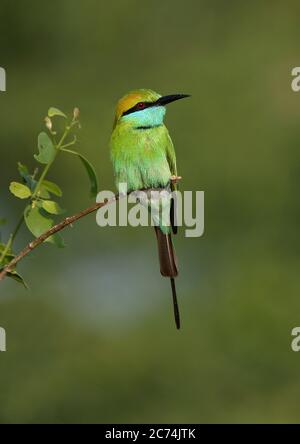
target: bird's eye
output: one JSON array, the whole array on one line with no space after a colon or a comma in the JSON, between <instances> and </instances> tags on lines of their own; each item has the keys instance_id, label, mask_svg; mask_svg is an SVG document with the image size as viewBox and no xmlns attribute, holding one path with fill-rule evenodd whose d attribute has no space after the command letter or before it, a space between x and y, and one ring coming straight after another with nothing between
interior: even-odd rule
<instances>
[{"instance_id":1,"label":"bird's eye","mask_svg":"<svg viewBox=\"0 0 300 444\"><path fill-rule=\"evenodd\" d=\"M144 104L146 103L140 102L135 106L140 110L140 109L144 109L146 105Z\"/></svg>"}]
</instances>

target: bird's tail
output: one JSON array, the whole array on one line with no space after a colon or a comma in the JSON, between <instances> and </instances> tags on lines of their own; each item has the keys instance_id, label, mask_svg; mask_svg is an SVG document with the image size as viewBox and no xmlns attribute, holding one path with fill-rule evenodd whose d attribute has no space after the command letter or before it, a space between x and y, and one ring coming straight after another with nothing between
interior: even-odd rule
<instances>
[{"instance_id":1,"label":"bird's tail","mask_svg":"<svg viewBox=\"0 0 300 444\"><path fill-rule=\"evenodd\" d=\"M177 329L180 329L180 317L177 299L175 282L175 278L178 274L178 267L177 260L174 248L172 243L171 234L164 234L159 227L155 226L156 237L157 239L159 257L160 265L160 271L162 275L166 277L170 277L172 291L174 312L175 321Z\"/></svg>"}]
</instances>

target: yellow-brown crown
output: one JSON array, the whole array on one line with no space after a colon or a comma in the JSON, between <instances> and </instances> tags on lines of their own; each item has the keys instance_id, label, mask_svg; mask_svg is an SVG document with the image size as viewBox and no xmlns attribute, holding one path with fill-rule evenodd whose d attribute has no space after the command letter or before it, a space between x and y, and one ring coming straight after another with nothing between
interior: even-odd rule
<instances>
[{"instance_id":1,"label":"yellow-brown crown","mask_svg":"<svg viewBox=\"0 0 300 444\"><path fill-rule=\"evenodd\" d=\"M124 96L118 101L116 109L115 118L115 125L124 113L133 107L140 102L154 102L159 99L161 95L152 90L148 89L141 89L135 90L130 92Z\"/></svg>"}]
</instances>

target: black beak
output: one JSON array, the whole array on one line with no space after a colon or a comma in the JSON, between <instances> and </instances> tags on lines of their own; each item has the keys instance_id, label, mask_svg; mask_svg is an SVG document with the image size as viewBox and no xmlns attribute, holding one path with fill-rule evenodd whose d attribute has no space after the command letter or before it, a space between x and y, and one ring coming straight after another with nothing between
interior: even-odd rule
<instances>
[{"instance_id":1,"label":"black beak","mask_svg":"<svg viewBox=\"0 0 300 444\"><path fill-rule=\"evenodd\" d=\"M190 97L190 95L186 94L176 94L172 95L169 95L160 97L155 103L155 105L159 106L163 106L174 101L188 97Z\"/></svg>"}]
</instances>

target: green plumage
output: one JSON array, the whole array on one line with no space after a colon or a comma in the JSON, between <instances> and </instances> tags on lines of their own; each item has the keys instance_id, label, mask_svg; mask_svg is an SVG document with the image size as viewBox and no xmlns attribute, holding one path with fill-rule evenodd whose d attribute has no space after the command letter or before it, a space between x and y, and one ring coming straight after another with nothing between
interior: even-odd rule
<instances>
[{"instance_id":1,"label":"green plumage","mask_svg":"<svg viewBox=\"0 0 300 444\"><path fill-rule=\"evenodd\" d=\"M126 183L128 192L136 190L155 188L165 188L169 185L171 176L177 174L176 169L176 158L173 144L166 127L163 122L165 111L165 107L161 106L153 106L130 113L120 117L116 122L111 138L111 154L115 175L116 185ZM160 95L151 91L142 90L143 98L145 103L159 99ZM167 235L171 230L169 221L164 224L161 220L157 220L162 231ZM170 206L170 201L166 200L160 203L165 206ZM122 187L119 187L121 192L123 191Z\"/></svg>"},{"instance_id":2,"label":"green plumage","mask_svg":"<svg viewBox=\"0 0 300 444\"><path fill-rule=\"evenodd\" d=\"M173 144L165 125L163 124L145 129L137 129L131 122L125 121L119 124L114 128L111 139L111 154L115 175L116 183L127 182L128 191L136 190L146 188L166 187L170 181L170 177L177 174L176 169L176 159Z\"/></svg>"},{"instance_id":3,"label":"green plumage","mask_svg":"<svg viewBox=\"0 0 300 444\"><path fill-rule=\"evenodd\" d=\"M164 124L165 104L187 96L183 95L162 96L151 90L137 90L129 93L120 100L117 106L115 121L111 139L111 155L115 176L116 184L121 192L128 192L145 189L162 188L169 188L171 181L171 176L177 176L175 151L167 129ZM175 320L177 328L180 328L180 320L174 279L178 273L177 261L171 238L170 213L172 208L170 198L165 198L157 203L151 203L152 216L155 222L155 229L158 247L161 274L170 278L172 290ZM167 222L162 215L167 213ZM122 188L121 184L125 184L127 188ZM156 212L153 216L153 208Z\"/></svg>"}]
</instances>

